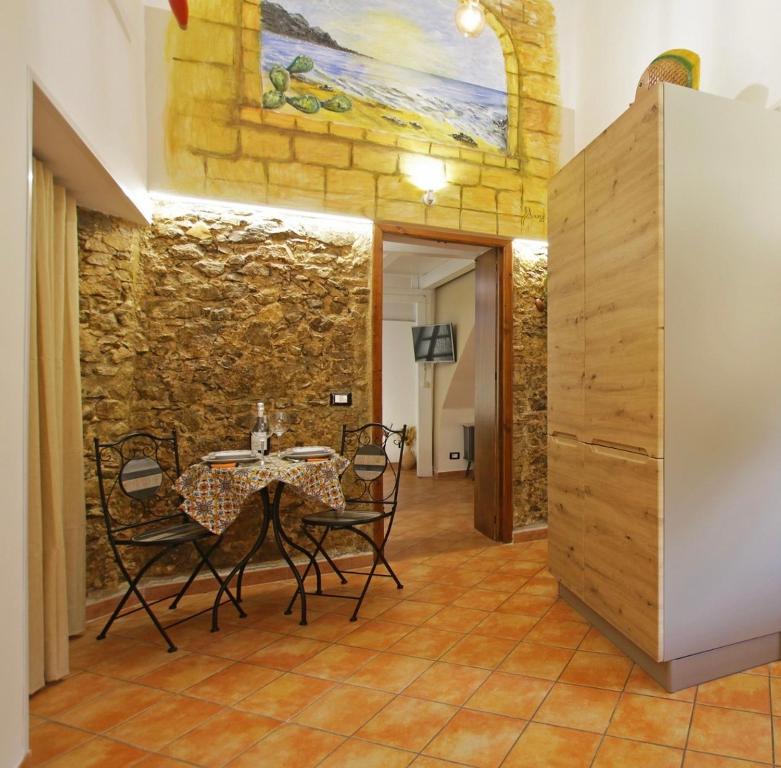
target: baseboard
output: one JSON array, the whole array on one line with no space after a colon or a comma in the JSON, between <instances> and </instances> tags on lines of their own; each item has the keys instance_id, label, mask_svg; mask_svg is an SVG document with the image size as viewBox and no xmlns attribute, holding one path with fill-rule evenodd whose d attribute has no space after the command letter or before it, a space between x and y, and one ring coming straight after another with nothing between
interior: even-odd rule
<instances>
[{"instance_id":1,"label":"baseboard","mask_svg":"<svg viewBox=\"0 0 781 768\"><path fill-rule=\"evenodd\" d=\"M737 673L781 659L781 634L775 633L673 660L659 662L651 657L600 616L567 588L560 584L560 596L584 617L614 644L635 662L667 691L674 692L712 680Z\"/></svg>"},{"instance_id":2,"label":"baseboard","mask_svg":"<svg viewBox=\"0 0 781 768\"><path fill-rule=\"evenodd\" d=\"M245 586L293 579L289 567L281 561L274 564L249 566L245 572L243 584ZM124 588L116 592L87 603L86 610L87 621L109 615L114 609L118 600L124 593ZM141 589L145 598L150 601L164 597L169 594L173 594L184 585L186 579L182 577L177 579L158 580ZM333 558L339 567L346 569L362 568L371 565L372 559L370 554L349 555ZM211 575L199 577L191 586L188 594L201 594L215 591L218 585ZM325 562L319 562L324 573L331 572L330 566ZM130 607L137 605L138 601L134 597L127 602ZM305 569L305 562L297 565L300 573Z\"/></svg>"},{"instance_id":3,"label":"baseboard","mask_svg":"<svg viewBox=\"0 0 781 768\"><path fill-rule=\"evenodd\" d=\"M547 523L543 523L525 527L514 530L512 539L513 543L517 543L548 539L548 528Z\"/></svg>"}]
</instances>

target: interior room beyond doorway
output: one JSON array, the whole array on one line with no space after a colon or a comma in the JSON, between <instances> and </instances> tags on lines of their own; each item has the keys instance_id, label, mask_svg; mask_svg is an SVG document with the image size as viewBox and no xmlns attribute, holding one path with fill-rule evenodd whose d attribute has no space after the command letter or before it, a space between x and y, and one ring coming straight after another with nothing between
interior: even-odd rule
<instances>
[{"instance_id":1,"label":"interior room beyond doorway","mask_svg":"<svg viewBox=\"0 0 781 768\"><path fill-rule=\"evenodd\" d=\"M383 240L382 385L383 420L386 424L414 426L403 464L402 499L409 498L424 526L403 526L408 547L425 546L426 531L437 530L465 538L474 533L476 345L476 266L478 258L495 248L480 245L449 242L388 233ZM433 346L424 341L415 343L413 329L425 339L438 334L437 362L426 362L422 358Z\"/></svg>"}]
</instances>

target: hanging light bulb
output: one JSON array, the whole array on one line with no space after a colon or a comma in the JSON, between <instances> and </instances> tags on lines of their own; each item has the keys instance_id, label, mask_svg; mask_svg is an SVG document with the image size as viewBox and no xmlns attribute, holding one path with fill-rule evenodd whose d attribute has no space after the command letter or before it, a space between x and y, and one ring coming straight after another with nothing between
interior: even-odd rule
<instances>
[{"instance_id":1,"label":"hanging light bulb","mask_svg":"<svg viewBox=\"0 0 781 768\"><path fill-rule=\"evenodd\" d=\"M460 4L456 11L455 17L456 25L460 32L466 37L476 37L480 35L485 27L486 21L485 12L479 0L461 0Z\"/></svg>"}]
</instances>

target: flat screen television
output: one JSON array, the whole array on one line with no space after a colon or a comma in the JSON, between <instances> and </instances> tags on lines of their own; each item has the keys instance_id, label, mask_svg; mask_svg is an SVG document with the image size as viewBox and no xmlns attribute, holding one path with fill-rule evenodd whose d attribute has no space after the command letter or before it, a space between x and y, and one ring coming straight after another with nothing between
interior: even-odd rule
<instances>
[{"instance_id":1,"label":"flat screen television","mask_svg":"<svg viewBox=\"0 0 781 768\"><path fill-rule=\"evenodd\" d=\"M456 355L454 329L452 323L445 324L414 326L412 330L415 360L416 362L437 363L456 363Z\"/></svg>"}]
</instances>

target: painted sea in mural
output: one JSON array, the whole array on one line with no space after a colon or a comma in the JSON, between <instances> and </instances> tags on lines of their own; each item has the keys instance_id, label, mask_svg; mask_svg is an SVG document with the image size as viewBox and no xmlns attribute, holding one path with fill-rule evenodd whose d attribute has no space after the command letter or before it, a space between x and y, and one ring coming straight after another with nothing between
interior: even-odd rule
<instances>
[{"instance_id":1,"label":"painted sea in mural","mask_svg":"<svg viewBox=\"0 0 781 768\"><path fill-rule=\"evenodd\" d=\"M392 132L424 140L503 152L507 145L507 98L503 56L498 40L489 28L478 40L463 40L455 29L452 0L364 0L360 3L363 22L354 26L349 23L352 0L279 0L262 3L263 20L261 69L263 74L264 106L290 114L303 113L308 117Z\"/></svg>"}]
</instances>

